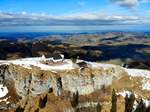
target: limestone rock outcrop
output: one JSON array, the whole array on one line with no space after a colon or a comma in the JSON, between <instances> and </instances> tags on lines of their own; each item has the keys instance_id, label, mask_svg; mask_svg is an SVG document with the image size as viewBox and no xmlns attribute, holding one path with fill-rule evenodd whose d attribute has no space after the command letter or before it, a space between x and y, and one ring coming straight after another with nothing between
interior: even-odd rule
<instances>
[{"instance_id":1,"label":"limestone rock outcrop","mask_svg":"<svg viewBox=\"0 0 150 112\"><path fill-rule=\"evenodd\" d=\"M88 67L80 67L76 64L71 62L71 60L64 60L64 62L50 65L46 65L41 63L41 58L32 58L28 59L24 59L9 61L0 61L0 95L6 93L5 96L0 97L0 110L8 112L140 112L150 112L150 71L146 70L127 69L119 66L113 65L103 64L91 62L86 62ZM8 93L3 89L8 88Z\"/></svg>"}]
</instances>

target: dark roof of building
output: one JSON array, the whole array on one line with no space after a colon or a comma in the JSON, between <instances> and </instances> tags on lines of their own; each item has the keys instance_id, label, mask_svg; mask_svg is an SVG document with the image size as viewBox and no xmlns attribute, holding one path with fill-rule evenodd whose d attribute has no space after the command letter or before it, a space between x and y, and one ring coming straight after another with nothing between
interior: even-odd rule
<instances>
[{"instance_id":1,"label":"dark roof of building","mask_svg":"<svg viewBox=\"0 0 150 112\"><path fill-rule=\"evenodd\" d=\"M87 63L85 62L81 62L77 63L80 67L87 67Z\"/></svg>"},{"instance_id":2,"label":"dark roof of building","mask_svg":"<svg viewBox=\"0 0 150 112\"><path fill-rule=\"evenodd\" d=\"M51 57L55 60L63 59L61 58L63 57L59 54L54 54L49 57Z\"/></svg>"}]
</instances>

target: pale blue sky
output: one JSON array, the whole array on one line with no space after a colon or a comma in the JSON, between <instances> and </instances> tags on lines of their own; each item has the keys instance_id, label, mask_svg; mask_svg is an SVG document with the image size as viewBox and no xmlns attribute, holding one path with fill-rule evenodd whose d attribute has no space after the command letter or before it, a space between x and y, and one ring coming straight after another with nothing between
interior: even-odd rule
<instances>
[{"instance_id":1,"label":"pale blue sky","mask_svg":"<svg viewBox=\"0 0 150 112\"><path fill-rule=\"evenodd\" d=\"M0 3L0 10L6 12L11 12L16 13L25 11L29 13L44 13L56 15L68 14L69 13L76 12L81 11L79 12L90 11L95 11L103 8L108 5L107 4L108 1L102 0L82 0L84 1L76 0L1 0Z\"/></svg>"}]
</instances>

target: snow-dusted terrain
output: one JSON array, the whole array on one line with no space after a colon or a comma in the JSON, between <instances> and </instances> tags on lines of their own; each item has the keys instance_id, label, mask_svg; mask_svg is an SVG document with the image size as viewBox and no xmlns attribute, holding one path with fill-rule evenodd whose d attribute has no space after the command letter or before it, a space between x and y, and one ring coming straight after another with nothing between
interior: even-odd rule
<instances>
[{"instance_id":1,"label":"snow-dusted terrain","mask_svg":"<svg viewBox=\"0 0 150 112\"><path fill-rule=\"evenodd\" d=\"M130 76L135 77L140 77L145 79L141 79L142 87L143 90L150 90L150 71L146 70L132 69L125 69Z\"/></svg>"},{"instance_id":2,"label":"snow-dusted terrain","mask_svg":"<svg viewBox=\"0 0 150 112\"><path fill-rule=\"evenodd\" d=\"M126 70L130 76L135 77L140 77L149 78L150 80L150 71L146 70L134 69L126 69Z\"/></svg>"},{"instance_id":3,"label":"snow-dusted terrain","mask_svg":"<svg viewBox=\"0 0 150 112\"><path fill-rule=\"evenodd\" d=\"M69 59L65 59L62 63L49 65L41 63L41 61L51 60L51 58L42 59L44 58L42 57L35 57L31 58L27 58L14 60L4 61L6 60L0 60L0 65L3 64L12 64L19 65L26 68L32 68L32 66L38 67L43 70L58 71L69 70L74 69L78 66L74 66L76 65ZM134 69L130 69L124 68L125 70L130 76L135 77L142 77L150 79L150 71L146 70ZM97 68L101 67L105 69L105 68L114 67L117 65L109 64L100 63L92 62L87 62L85 61L88 65L89 66L92 68ZM84 61L82 60L78 60L78 62Z\"/></svg>"},{"instance_id":4,"label":"snow-dusted terrain","mask_svg":"<svg viewBox=\"0 0 150 112\"><path fill-rule=\"evenodd\" d=\"M73 65L72 61L71 60L67 60L67 59L62 62L64 63L59 64L47 65L40 62L43 61L49 60L52 58L47 58L46 60L41 57L36 57L34 58L27 58L14 60L6 61L1 60L0 63L1 64L12 64L19 65L21 66L29 69L32 68L31 66L39 67L41 70L46 70L55 71L70 70L74 68Z\"/></svg>"}]
</instances>

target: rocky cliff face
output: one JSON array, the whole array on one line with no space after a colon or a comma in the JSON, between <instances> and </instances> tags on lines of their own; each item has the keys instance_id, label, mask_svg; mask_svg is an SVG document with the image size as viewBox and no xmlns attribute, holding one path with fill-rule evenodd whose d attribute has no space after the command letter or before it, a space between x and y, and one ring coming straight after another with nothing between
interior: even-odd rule
<instances>
[{"instance_id":1,"label":"rocky cliff face","mask_svg":"<svg viewBox=\"0 0 150 112\"><path fill-rule=\"evenodd\" d=\"M0 110L8 112L150 112L150 100L148 100L150 97L150 71L142 70L130 69L126 69L119 66L88 62L86 62L87 66L81 67L74 63L70 60L65 60L62 62L54 63L47 65L43 63L41 58L28 58L24 59L9 61L0 61Z\"/></svg>"}]
</instances>

